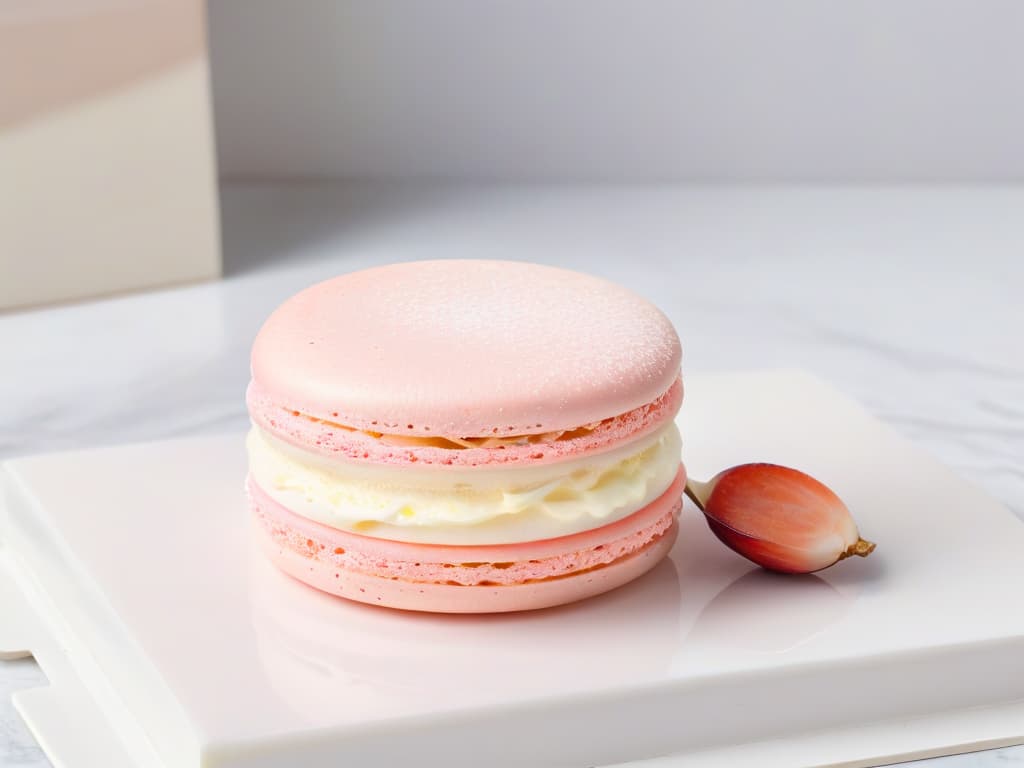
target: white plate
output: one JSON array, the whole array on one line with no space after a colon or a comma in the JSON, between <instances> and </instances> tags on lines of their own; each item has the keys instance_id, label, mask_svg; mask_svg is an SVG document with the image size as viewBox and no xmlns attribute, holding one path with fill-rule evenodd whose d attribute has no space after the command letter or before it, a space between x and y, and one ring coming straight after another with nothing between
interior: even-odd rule
<instances>
[{"instance_id":1,"label":"white plate","mask_svg":"<svg viewBox=\"0 0 1024 768\"><path fill-rule=\"evenodd\" d=\"M353 604L315 592L278 573L251 548L242 486L246 461L240 434L20 459L4 464L8 500L0 524L9 578L0 582L0 650L33 652L50 678L52 687L18 693L15 703L56 765L255 768L420 764L458 766L583 766L676 755L655 765L745 766L860 765L1024 742L1024 523L823 384L800 373L770 373L688 379L682 417L685 457L692 476L702 479L729 465L758 459L797 466L820 478L844 497L877 552L812 577L781 577L761 572L717 543L694 508L687 507L673 557L632 585L579 605L527 614L487 617L417 615Z\"/></svg>"}]
</instances>

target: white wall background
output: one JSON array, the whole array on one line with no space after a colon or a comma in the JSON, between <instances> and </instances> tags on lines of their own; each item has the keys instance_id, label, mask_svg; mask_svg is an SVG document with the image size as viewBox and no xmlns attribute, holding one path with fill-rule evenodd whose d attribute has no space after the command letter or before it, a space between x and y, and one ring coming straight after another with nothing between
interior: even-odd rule
<instances>
[{"instance_id":1,"label":"white wall background","mask_svg":"<svg viewBox=\"0 0 1024 768\"><path fill-rule=\"evenodd\" d=\"M222 174L231 177L449 177L588 180L712 179L799 180L1024 180L1024 2L1013 0L302 0L209 0L218 144Z\"/></svg>"}]
</instances>

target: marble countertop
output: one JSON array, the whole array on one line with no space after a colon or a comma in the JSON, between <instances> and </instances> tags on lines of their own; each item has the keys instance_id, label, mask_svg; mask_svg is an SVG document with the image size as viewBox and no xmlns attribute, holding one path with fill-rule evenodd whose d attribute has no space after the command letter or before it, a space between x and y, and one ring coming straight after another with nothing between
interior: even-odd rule
<instances>
[{"instance_id":1,"label":"marble countertop","mask_svg":"<svg viewBox=\"0 0 1024 768\"><path fill-rule=\"evenodd\" d=\"M1024 217L1024 187L865 187L771 186L520 187L279 184L227 184L222 191L226 277L221 281L85 303L0 315L4 375L0 377L0 457L244 428L248 345L266 314L288 295L317 280L373 264L418 258L477 257L535 260L593 272L626 284L657 302L676 324L684 343L684 372L791 367L808 369L864 403L870 410L1024 518ZM0 765L36 768L49 765L9 704L11 691L46 683L33 661L0 663ZM930 768L1024 766L1024 746L920 762Z\"/></svg>"}]
</instances>

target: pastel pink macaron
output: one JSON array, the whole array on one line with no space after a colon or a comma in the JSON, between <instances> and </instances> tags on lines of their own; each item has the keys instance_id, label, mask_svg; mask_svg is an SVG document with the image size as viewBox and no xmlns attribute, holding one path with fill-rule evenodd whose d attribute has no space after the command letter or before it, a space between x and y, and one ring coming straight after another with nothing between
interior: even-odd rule
<instances>
[{"instance_id":1,"label":"pastel pink macaron","mask_svg":"<svg viewBox=\"0 0 1024 768\"><path fill-rule=\"evenodd\" d=\"M272 313L255 339L247 400L251 419L248 488L255 529L267 555L283 571L316 588L356 601L402 609L469 613L535 609L575 601L610 590L642 575L667 555L675 539L685 475L674 418L682 401L679 340L665 314L631 291L599 278L547 266L516 262L448 260L396 264L344 275L300 291Z\"/></svg>"}]
</instances>

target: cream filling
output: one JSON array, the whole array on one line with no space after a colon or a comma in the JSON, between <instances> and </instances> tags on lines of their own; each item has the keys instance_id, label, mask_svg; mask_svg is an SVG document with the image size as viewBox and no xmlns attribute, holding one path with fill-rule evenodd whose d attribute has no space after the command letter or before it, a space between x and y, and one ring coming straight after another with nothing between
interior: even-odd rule
<instances>
[{"instance_id":1,"label":"cream filling","mask_svg":"<svg viewBox=\"0 0 1024 768\"><path fill-rule=\"evenodd\" d=\"M250 471L257 484L275 500L296 513L333 527L388 539L454 544L510 543L556 537L584 531L626 517L660 496L672 482L679 469L681 442L677 427L671 422L654 433L623 447L594 456L545 465L490 468L417 467L362 464L326 458L291 446L253 426L247 441Z\"/></svg>"}]
</instances>

